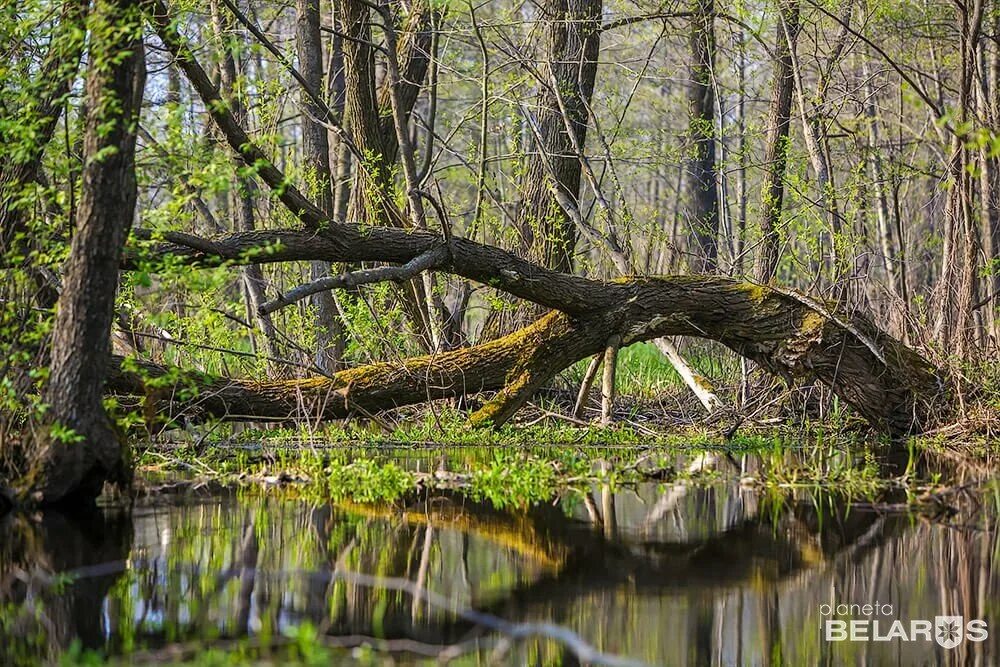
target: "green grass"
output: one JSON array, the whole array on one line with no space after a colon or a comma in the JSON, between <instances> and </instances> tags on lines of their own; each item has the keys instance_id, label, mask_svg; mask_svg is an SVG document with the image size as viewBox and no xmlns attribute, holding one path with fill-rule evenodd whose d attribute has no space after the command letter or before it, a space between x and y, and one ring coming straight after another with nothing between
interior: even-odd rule
<instances>
[{"instance_id":1,"label":"green grass","mask_svg":"<svg viewBox=\"0 0 1000 667\"><path fill-rule=\"evenodd\" d=\"M410 421L394 425L387 431L370 422L327 423L314 428L306 425L265 429L246 429L235 433L229 424L220 424L205 441L209 454L215 449L225 449L237 445L259 445L265 449L279 449L310 444L342 446L443 446L512 447L519 448L538 445L567 446L683 447L720 445L719 437L703 429L680 429L674 432L655 436L629 425L583 427L555 420L529 425L508 424L499 429L478 429L467 426L465 414L450 408L441 407L435 414L427 412ZM758 437L750 435L736 437L725 445L730 448L755 447Z\"/></svg>"},{"instance_id":2,"label":"green grass","mask_svg":"<svg viewBox=\"0 0 1000 667\"><path fill-rule=\"evenodd\" d=\"M682 388L683 381L668 361L651 342L640 342L622 349L619 353L616 378L617 390L621 395L637 398L650 398ZM733 354L705 347L693 347L684 351L684 357L692 367L715 384L720 384L739 373L739 363ZM565 376L573 386L578 386L591 360L587 359L579 362L566 372Z\"/></svg>"}]
</instances>

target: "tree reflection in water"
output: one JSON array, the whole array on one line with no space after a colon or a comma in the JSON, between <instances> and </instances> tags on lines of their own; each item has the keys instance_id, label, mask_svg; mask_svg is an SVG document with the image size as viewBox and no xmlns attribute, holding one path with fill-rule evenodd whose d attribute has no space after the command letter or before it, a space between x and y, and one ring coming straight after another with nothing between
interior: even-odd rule
<instances>
[{"instance_id":1,"label":"tree reflection in water","mask_svg":"<svg viewBox=\"0 0 1000 667\"><path fill-rule=\"evenodd\" d=\"M991 664L1000 657L995 601L1000 598L995 505L979 509L968 526L858 509L828 495L779 501L735 484L698 487L646 484L616 491L599 486L530 508L500 510L456 493L433 491L394 505L318 505L280 495L223 494L137 508L130 515L107 511L72 518L56 514L6 516L0 525L0 646L9 659L50 658L73 641L112 654L184 644L209 645L247 637L264 646L306 622L328 637L363 636L411 640L436 647L480 638L486 651L497 637L459 609L477 609L514 622L556 622L574 631L601 651L657 664L917 664ZM923 642L824 642L819 604L877 602L892 604L892 619L930 619L945 613L987 619L993 635L984 643L964 642L951 652ZM512 643L503 662L568 661L573 657L555 642L536 638ZM350 573L405 579L414 590L398 590L351 578ZM76 573L71 584L55 574Z\"/></svg>"}]
</instances>

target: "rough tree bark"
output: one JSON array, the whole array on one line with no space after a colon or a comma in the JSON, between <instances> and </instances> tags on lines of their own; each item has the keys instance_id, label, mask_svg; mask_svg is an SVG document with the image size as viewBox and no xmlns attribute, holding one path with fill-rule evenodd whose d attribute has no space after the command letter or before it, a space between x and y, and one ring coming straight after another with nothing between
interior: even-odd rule
<instances>
[{"instance_id":1,"label":"rough tree bark","mask_svg":"<svg viewBox=\"0 0 1000 667\"><path fill-rule=\"evenodd\" d=\"M452 263L439 267L487 284L502 284L512 293L558 309L533 324L497 340L469 348L392 363L380 363L339 372L333 376L261 383L187 372L173 385L153 392L162 397L178 395L181 389L198 390L189 403L162 407L164 418L184 409L192 419L202 415L230 419L293 420L303 418L342 418L419 402L495 390L499 393L469 418L472 425L503 425L539 387L571 364L604 351L610 338L621 335L622 346L663 336L687 335L717 340L772 373L788 379L811 379L824 383L877 427L896 435L922 429L947 410L949 385L945 377L914 351L882 333L863 317L830 313L810 299L784 290L719 277L677 276L602 282L549 272L494 248L455 238ZM283 232L268 240L282 242L274 261L323 257L338 260L379 255L397 262L422 254L440 242L429 234L396 235L392 229L374 241L365 233L347 244L306 232ZM230 238L218 242L214 256L177 245L160 249L192 261L212 263L238 257L243 250L261 244L263 238ZM115 369L110 387L119 393L148 396L142 375ZM161 377L166 369L146 365L148 376Z\"/></svg>"},{"instance_id":2,"label":"rough tree bark","mask_svg":"<svg viewBox=\"0 0 1000 667\"><path fill-rule=\"evenodd\" d=\"M544 0L538 7L546 34L546 51L543 69L558 90L543 84L539 94L538 111L534 120L541 138L530 155L522 185L523 199L519 222L523 240L522 250L526 256L551 268L564 272L572 269L578 227L561 206L552 192L552 183L574 202L578 200L581 180L581 165L573 145L585 146L588 120L587 107L592 99L598 63L602 9L602 0ZM568 135L560 101L577 136Z\"/></svg>"},{"instance_id":3,"label":"rough tree bark","mask_svg":"<svg viewBox=\"0 0 1000 667\"><path fill-rule=\"evenodd\" d=\"M772 95L767 122L767 133L764 158L765 171L761 194L760 226L762 237L755 264L755 278L762 283L769 282L775 275L780 254L780 217L782 209L792 97L795 82L792 51L795 47L799 28L799 0L780 0L780 18L776 42Z\"/></svg>"},{"instance_id":4,"label":"rough tree bark","mask_svg":"<svg viewBox=\"0 0 1000 667\"><path fill-rule=\"evenodd\" d=\"M178 410L225 419L339 418L433 399L492 390L498 394L469 417L473 425L505 424L539 387L571 364L612 347L669 336L694 336L718 341L777 376L820 381L879 428L898 436L930 426L952 406L949 380L923 358L858 315L838 314L825 304L779 288L706 275L593 280L550 268L494 247L397 224L404 219L391 200L380 202L390 225L352 224L337 220L301 192L247 134L215 86L180 41L160 0L147 0L154 27L192 83L228 144L304 226L289 230L245 230L214 240L177 232L164 234L166 244L121 253L136 207L135 126L141 99L144 73L137 0L98 0L87 87L88 111L82 197L57 317L47 395L49 426L31 454L31 468L16 490L20 497L43 503L96 495L105 481L122 481L128 474L121 444L101 406L103 390L145 398L152 409L161 406L167 421ZM132 268L136 252L166 255L196 265L265 263L289 261L378 262L442 271L484 284L552 311L528 326L495 341L465 349L341 371L329 377L257 382L140 364L138 372L109 354L117 270ZM399 279L413 283L411 274L396 272Z\"/></svg>"},{"instance_id":5,"label":"rough tree bark","mask_svg":"<svg viewBox=\"0 0 1000 667\"><path fill-rule=\"evenodd\" d=\"M545 36L544 55L540 64L538 101L533 116L524 118L530 129L529 150L520 189L521 201L516 223L519 239L513 244L523 256L550 268L566 272L572 270L579 226L559 200L561 196L578 210L583 163L576 147L585 148L588 125L588 110L595 85L600 47L602 0L543 0L537 8ZM501 307L493 310L484 324L480 339L495 338L510 332L537 318L540 313L539 309L523 304L511 304L501 299Z\"/></svg>"},{"instance_id":6,"label":"rough tree bark","mask_svg":"<svg viewBox=\"0 0 1000 667\"><path fill-rule=\"evenodd\" d=\"M345 120L358 151L355 174L347 210L348 219L382 225L407 226L407 218L396 209L392 201L393 193L392 170L399 148L390 100L393 93L388 77L384 87L378 91L375 80L375 51L372 40L370 6L359 0L337 0L337 8L345 36L343 44L345 99ZM427 59L418 55L424 45L423 37L402 39L396 56L400 66L400 79L396 92L404 120L408 119L427 70ZM426 307L428 300L424 285L418 280L401 284L401 301L410 322L425 350L433 350L432 319L437 315ZM429 22L430 14L424 2L414 4L406 32L422 35L421 26ZM385 25L384 30L395 31L396 25Z\"/></svg>"},{"instance_id":7,"label":"rough tree bark","mask_svg":"<svg viewBox=\"0 0 1000 667\"><path fill-rule=\"evenodd\" d=\"M94 498L106 481L122 482L128 479L128 463L120 439L107 418L102 403L119 266L125 239L134 215L137 192L134 161L136 124L142 97L145 72L139 8L137 0L99 0L95 4L86 92L87 117L84 144L85 162L76 228L66 266L51 346L50 376L45 392L47 427L38 437L29 454L29 470L15 492L33 502L54 503L75 496Z\"/></svg>"},{"instance_id":8,"label":"rough tree bark","mask_svg":"<svg viewBox=\"0 0 1000 667\"><path fill-rule=\"evenodd\" d=\"M956 19L958 24L961 73L958 83L958 102L953 123L960 129L952 134L948 173L951 185L948 195L942 249L942 267L938 298L938 316L935 325L937 341L941 349L953 354L963 360L967 352L975 348L975 338L978 331L972 315L978 289L978 260L980 247L979 230L974 217L975 193L972 156L966 125L974 112L972 95L974 81L978 75L976 57L984 10L984 0L974 0L967 3L956 3Z\"/></svg>"},{"instance_id":9,"label":"rough tree bark","mask_svg":"<svg viewBox=\"0 0 1000 667\"><path fill-rule=\"evenodd\" d=\"M694 249L691 263L697 273L711 273L716 270L718 253L719 217L719 205L716 173L714 66L716 44L714 26L715 9L713 0L695 0L690 39L691 59L689 67L690 79L688 92L689 122L688 140L692 143L688 157L688 176L691 187L691 198L688 215Z\"/></svg>"}]
</instances>

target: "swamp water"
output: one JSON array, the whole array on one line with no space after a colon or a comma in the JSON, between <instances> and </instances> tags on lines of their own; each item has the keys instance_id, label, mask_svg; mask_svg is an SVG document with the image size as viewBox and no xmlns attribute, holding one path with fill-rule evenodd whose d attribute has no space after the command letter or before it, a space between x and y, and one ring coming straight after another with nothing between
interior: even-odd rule
<instances>
[{"instance_id":1,"label":"swamp water","mask_svg":"<svg viewBox=\"0 0 1000 667\"><path fill-rule=\"evenodd\" d=\"M644 482L626 485L587 483L532 503L505 502L502 495L427 488L386 504L319 500L294 488L196 491L141 500L128 512L111 506L80 518L51 512L0 517L0 664L87 661L100 654L136 662L223 664L240 657L282 665L290 654L314 664L434 664L442 653L458 664L594 664L713 665L1000 665L1000 543L995 485L965 499L975 509L936 517L888 508L883 498L861 503L821 490L780 492L740 484L739 475L722 475L707 483ZM893 620L931 619L946 614L986 620L990 637L946 650L933 641L824 641L822 604L876 604L882 605L874 618L886 633Z\"/></svg>"}]
</instances>

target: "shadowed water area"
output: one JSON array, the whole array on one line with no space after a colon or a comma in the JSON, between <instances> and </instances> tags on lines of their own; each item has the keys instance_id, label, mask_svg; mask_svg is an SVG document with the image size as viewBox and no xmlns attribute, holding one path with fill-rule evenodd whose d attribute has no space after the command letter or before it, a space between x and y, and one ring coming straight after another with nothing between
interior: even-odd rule
<instances>
[{"instance_id":1,"label":"shadowed water area","mask_svg":"<svg viewBox=\"0 0 1000 667\"><path fill-rule=\"evenodd\" d=\"M890 509L887 497L857 503L823 491L784 493L750 488L727 476L705 485L646 482L629 486L591 485L538 502L508 505L461 491L423 489L391 503L364 504L316 499L295 489L190 492L140 501L129 511L111 506L81 517L51 512L0 518L0 664L28 664L55 657L69 646L78 659L91 649L105 656L128 654L136 661L174 662L206 659L206 646L279 662L288 644L333 648L339 661L409 664L446 655L466 664L579 664L578 652L562 637L545 637L555 625L606 656L659 665L953 664L990 665L1000 662L1000 580L996 497L980 492L962 502L973 509L931 517ZM828 642L823 640L821 603L891 604L891 612L870 617L885 625L950 614L989 622L989 639L945 649L930 641ZM365 642L380 649L376 654L349 649Z\"/></svg>"}]
</instances>

